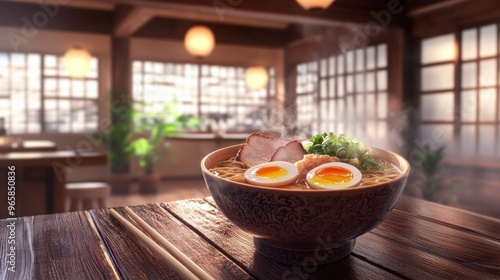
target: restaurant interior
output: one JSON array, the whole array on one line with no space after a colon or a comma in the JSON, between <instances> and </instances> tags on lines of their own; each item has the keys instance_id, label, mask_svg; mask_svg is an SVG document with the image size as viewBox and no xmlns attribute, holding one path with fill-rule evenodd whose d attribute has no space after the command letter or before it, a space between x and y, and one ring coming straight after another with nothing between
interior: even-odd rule
<instances>
[{"instance_id":1,"label":"restaurant interior","mask_svg":"<svg viewBox=\"0 0 500 280\"><path fill-rule=\"evenodd\" d=\"M7 167L16 166L18 216L65 212L79 209L131 205L210 196L202 177L200 162L204 156L220 148L245 142L248 135L258 132L275 137L306 139L318 133L332 132L361 140L368 145L388 149L404 156L413 168L403 194L500 219L500 4L498 0L325 0L212 0L1 0L0 6L0 151L1 179L7 181ZM8 217L6 209L0 209L0 218Z\"/></svg>"}]
</instances>

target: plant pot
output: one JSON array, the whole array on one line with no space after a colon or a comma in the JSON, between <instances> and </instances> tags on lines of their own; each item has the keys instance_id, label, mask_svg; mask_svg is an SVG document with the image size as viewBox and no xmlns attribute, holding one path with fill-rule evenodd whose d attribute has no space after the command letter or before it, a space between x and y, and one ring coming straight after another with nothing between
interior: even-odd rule
<instances>
[{"instance_id":1,"label":"plant pot","mask_svg":"<svg viewBox=\"0 0 500 280\"><path fill-rule=\"evenodd\" d=\"M154 173L150 174L144 174L139 180L139 192L145 194L151 194L158 193L160 188L160 177L158 173Z\"/></svg>"},{"instance_id":2,"label":"plant pot","mask_svg":"<svg viewBox=\"0 0 500 280\"><path fill-rule=\"evenodd\" d=\"M113 194L119 194L117 195L124 194L128 194L130 191L130 186L132 178L131 177L129 173L125 173L121 174L112 173L109 175L108 182L111 187L112 193Z\"/></svg>"}]
</instances>

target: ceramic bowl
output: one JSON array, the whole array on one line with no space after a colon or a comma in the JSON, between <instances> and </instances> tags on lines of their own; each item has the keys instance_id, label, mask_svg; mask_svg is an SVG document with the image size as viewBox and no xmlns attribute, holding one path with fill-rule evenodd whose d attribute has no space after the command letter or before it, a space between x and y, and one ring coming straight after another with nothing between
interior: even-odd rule
<instances>
[{"instance_id":1,"label":"ceramic bowl","mask_svg":"<svg viewBox=\"0 0 500 280\"><path fill-rule=\"evenodd\" d=\"M386 159L398 167L403 172L400 177L386 183L364 187L335 190L297 190L263 187L242 183L233 182L216 176L208 171L219 162L235 156L241 145L237 145L220 149L209 154L201 162L202 172L207 186L216 204L229 221L245 232L253 236L256 251L279 263L299 264L311 257L318 264L333 262L347 256L354 247L356 238L379 225L394 207L403 191L410 169L409 163L401 156L384 149L372 148L375 156Z\"/></svg>"}]
</instances>

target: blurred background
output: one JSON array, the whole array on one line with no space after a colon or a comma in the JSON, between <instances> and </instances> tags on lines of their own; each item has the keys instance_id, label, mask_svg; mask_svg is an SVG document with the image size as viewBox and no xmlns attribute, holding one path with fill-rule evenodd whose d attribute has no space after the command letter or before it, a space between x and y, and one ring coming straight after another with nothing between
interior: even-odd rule
<instances>
[{"instance_id":1,"label":"blurred background","mask_svg":"<svg viewBox=\"0 0 500 280\"><path fill-rule=\"evenodd\" d=\"M413 167L406 194L500 218L500 70L500 2L496 0L325 0L215 0L211 1L189 0L1 0L0 6L0 133L4 154L35 139L58 150L85 152L95 151L107 154L107 166L69 162L64 173L68 182L109 181L114 195L108 200L113 206L209 195L202 182L199 164L203 156L218 148L243 142L249 133L260 131L277 136L308 138L313 134L331 131L359 139L370 145L388 148L404 155ZM156 186L143 187L155 180Z\"/></svg>"}]
</instances>

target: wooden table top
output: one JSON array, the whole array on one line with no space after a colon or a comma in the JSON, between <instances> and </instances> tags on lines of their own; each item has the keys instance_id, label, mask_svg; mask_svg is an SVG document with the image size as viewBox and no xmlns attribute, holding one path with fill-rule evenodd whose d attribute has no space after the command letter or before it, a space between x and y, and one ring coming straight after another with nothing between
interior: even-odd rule
<instances>
[{"instance_id":1,"label":"wooden table top","mask_svg":"<svg viewBox=\"0 0 500 280\"><path fill-rule=\"evenodd\" d=\"M17 152L41 152L56 151L57 147L55 143L51 141L45 140L24 140L21 145L14 143L10 145L4 146L6 145L0 145L0 153Z\"/></svg>"},{"instance_id":2,"label":"wooden table top","mask_svg":"<svg viewBox=\"0 0 500 280\"><path fill-rule=\"evenodd\" d=\"M68 167L92 165L102 165L107 163L107 154L100 152L79 152L71 150L60 150L62 151L30 152L14 152L2 154L0 152L0 167L13 165L17 167L36 166L50 166L57 163L62 167L66 166Z\"/></svg>"},{"instance_id":3,"label":"wooden table top","mask_svg":"<svg viewBox=\"0 0 500 280\"><path fill-rule=\"evenodd\" d=\"M219 211L211 198L186 200L131 207L134 211L180 250L216 279L432 279L500 279L500 220L432 203L403 196L386 220L376 228L358 238L353 253L335 263L319 266L289 266L271 262L263 256L255 252L252 237L236 228ZM140 242L114 218L110 216L108 209L28 217L0 221L0 279L180 279L178 275ZM13 255L9 244L10 236L15 240L15 272L9 271L9 259ZM120 213L125 214L122 208L116 208Z\"/></svg>"}]
</instances>

